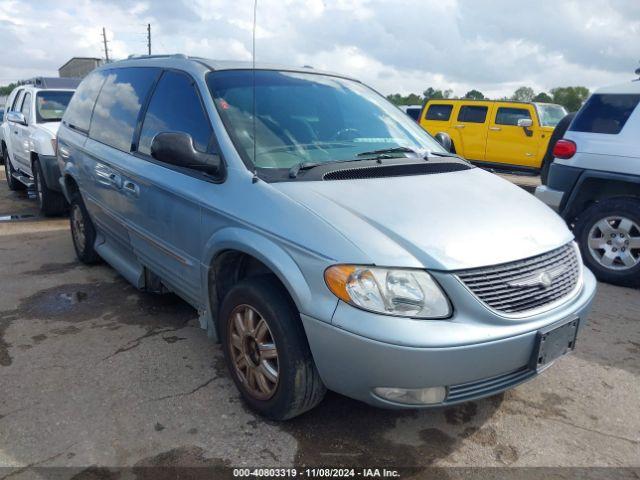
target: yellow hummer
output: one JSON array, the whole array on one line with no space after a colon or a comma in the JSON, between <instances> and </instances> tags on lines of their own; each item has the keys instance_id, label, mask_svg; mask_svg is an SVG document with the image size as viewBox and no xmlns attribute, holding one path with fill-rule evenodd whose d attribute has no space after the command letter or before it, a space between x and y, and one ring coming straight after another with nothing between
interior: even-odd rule
<instances>
[{"instance_id":1,"label":"yellow hummer","mask_svg":"<svg viewBox=\"0 0 640 480\"><path fill-rule=\"evenodd\" d=\"M452 139L453 151L468 160L489 167L531 170L539 170L554 128L567 113L564 107L555 104L458 99L428 100L421 113L419 124L432 135L442 132L447 133Z\"/></svg>"}]
</instances>

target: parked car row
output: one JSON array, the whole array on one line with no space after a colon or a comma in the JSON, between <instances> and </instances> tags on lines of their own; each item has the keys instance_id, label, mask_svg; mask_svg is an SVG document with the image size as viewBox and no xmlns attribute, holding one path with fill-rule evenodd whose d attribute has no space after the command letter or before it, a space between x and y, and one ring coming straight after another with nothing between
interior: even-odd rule
<instances>
[{"instance_id":1,"label":"parked car row","mask_svg":"<svg viewBox=\"0 0 640 480\"><path fill-rule=\"evenodd\" d=\"M230 375L247 403L259 413L275 419L291 418L317 405L327 388L380 407L419 408L448 405L495 394L532 378L574 347L595 295L596 280L583 263L568 227L554 212L523 190L448 152L423 129L383 97L356 80L307 68L270 67L181 56L161 56L126 60L100 67L83 80L66 109L58 134L57 156L62 190L70 205L71 238L79 260L89 264L105 260L138 288L159 293L174 292L199 310L201 326L222 345Z\"/></svg>"}]
</instances>

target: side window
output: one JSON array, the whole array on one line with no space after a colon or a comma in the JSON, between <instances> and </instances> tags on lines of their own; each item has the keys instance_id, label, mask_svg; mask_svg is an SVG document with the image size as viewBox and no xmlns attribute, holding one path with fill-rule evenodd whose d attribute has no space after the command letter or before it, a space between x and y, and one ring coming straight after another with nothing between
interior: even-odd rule
<instances>
[{"instance_id":1,"label":"side window","mask_svg":"<svg viewBox=\"0 0 640 480\"><path fill-rule=\"evenodd\" d=\"M142 126L138 149L142 153L149 155L153 138L160 132L183 132L191 135L195 148L200 151L206 151L212 132L209 120L203 108L195 86L192 80L188 75L173 71L165 71L159 81L149 104Z\"/></svg>"},{"instance_id":2,"label":"side window","mask_svg":"<svg viewBox=\"0 0 640 480\"><path fill-rule=\"evenodd\" d=\"M457 119L459 122L478 123L483 123L485 122L488 110L488 107L484 106L462 106L458 115Z\"/></svg>"},{"instance_id":3,"label":"side window","mask_svg":"<svg viewBox=\"0 0 640 480\"><path fill-rule=\"evenodd\" d=\"M24 96L23 103L22 101L21 113L22 113L24 117L26 122L28 123L30 122L31 104L31 97L32 97L30 92L27 92Z\"/></svg>"},{"instance_id":4,"label":"side window","mask_svg":"<svg viewBox=\"0 0 640 480\"><path fill-rule=\"evenodd\" d=\"M530 114L529 109L500 107L497 112L495 124L502 125L517 126L520 119L532 119Z\"/></svg>"},{"instance_id":5,"label":"side window","mask_svg":"<svg viewBox=\"0 0 640 480\"><path fill-rule=\"evenodd\" d=\"M96 102L89 130L89 136L95 140L126 152L130 151L134 133L142 106L159 72L157 68L138 68L133 67L113 70L106 72L106 78Z\"/></svg>"},{"instance_id":6,"label":"side window","mask_svg":"<svg viewBox=\"0 0 640 480\"><path fill-rule=\"evenodd\" d=\"M74 129L87 133L89 129L92 114L97 97L104 82L106 76L104 72L94 72L87 76L81 83L74 94L63 116L62 120L64 124Z\"/></svg>"},{"instance_id":7,"label":"side window","mask_svg":"<svg viewBox=\"0 0 640 480\"><path fill-rule=\"evenodd\" d=\"M587 132L607 134L619 134L630 116L640 101L640 95L636 94L594 94L589 99L576 116L571 124L570 131Z\"/></svg>"},{"instance_id":8,"label":"side window","mask_svg":"<svg viewBox=\"0 0 640 480\"><path fill-rule=\"evenodd\" d=\"M19 111L19 110L21 103L20 103L24 91L23 90L19 90L16 94L16 95L11 106L11 111Z\"/></svg>"},{"instance_id":9,"label":"side window","mask_svg":"<svg viewBox=\"0 0 640 480\"><path fill-rule=\"evenodd\" d=\"M434 104L429 107L425 116L425 120L448 121L449 119L454 105L441 104Z\"/></svg>"}]
</instances>

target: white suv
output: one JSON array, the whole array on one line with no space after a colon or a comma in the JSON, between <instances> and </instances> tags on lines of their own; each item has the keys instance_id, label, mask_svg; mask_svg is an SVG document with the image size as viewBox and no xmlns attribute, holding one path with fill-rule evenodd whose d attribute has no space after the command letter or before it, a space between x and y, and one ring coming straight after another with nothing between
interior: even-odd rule
<instances>
[{"instance_id":1,"label":"white suv","mask_svg":"<svg viewBox=\"0 0 640 480\"><path fill-rule=\"evenodd\" d=\"M34 84L22 85L15 88L8 98L0 132L0 147L5 166L6 179L10 190L31 189L36 194L41 212L45 215L61 214L66 208L66 201L61 192L59 181L60 174L56 159L56 137L61 118L73 94L77 79L47 79L39 78Z\"/></svg>"},{"instance_id":2,"label":"white suv","mask_svg":"<svg viewBox=\"0 0 640 480\"><path fill-rule=\"evenodd\" d=\"M629 83L599 89L590 97L577 114L563 138L558 141L554 149L555 160L551 166L547 184L537 188L536 196L558 211L573 228L585 262L601 281L628 286L640 286L640 106L640 79Z\"/></svg>"}]
</instances>

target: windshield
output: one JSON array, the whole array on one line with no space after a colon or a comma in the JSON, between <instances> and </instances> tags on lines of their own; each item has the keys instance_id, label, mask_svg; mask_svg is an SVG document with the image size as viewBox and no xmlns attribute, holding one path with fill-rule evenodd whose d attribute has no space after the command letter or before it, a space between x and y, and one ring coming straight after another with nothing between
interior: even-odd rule
<instances>
[{"instance_id":1,"label":"windshield","mask_svg":"<svg viewBox=\"0 0 640 480\"><path fill-rule=\"evenodd\" d=\"M359 153L405 147L421 153L430 151L445 152L440 145L405 114L374 91L357 82L319 74L259 70L255 72L255 99L256 119L254 128L253 115L253 72L249 70L232 70L210 73L207 78L209 89L227 130L245 163L258 169L287 169L302 163L319 163L359 159ZM403 157L408 153L399 151L388 155ZM256 151L254 159L254 137Z\"/></svg>"},{"instance_id":2,"label":"windshield","mask_svg":"<svg viewBox=\"0 0 640 480\"><path fill-rule=\"evenodd\" d=\"M535 103L540 120L542 126L548 126L555 127L559 123L562 118L568 114L565 108L559 105L553 104L549 104Z\"/></svg>"},{"instance_id":3,"label":"windshield","mask_svg":"<svg viewBox=\"0 0 640 480\"><path fill-rule=\"evenodd\" d=\"M74 91L41 91L37 93L36 100L36 104L37 122L54 122L61 121L63 115L73 95Z\"/></svg>"}]
</instances>

